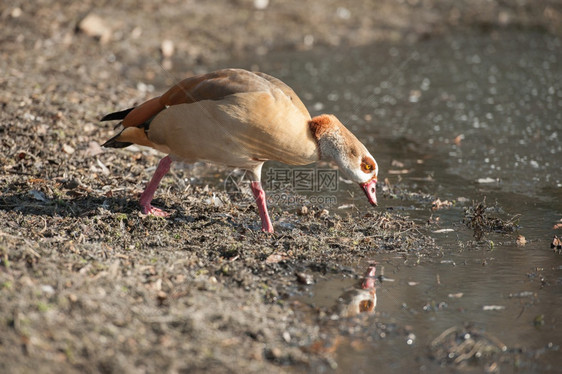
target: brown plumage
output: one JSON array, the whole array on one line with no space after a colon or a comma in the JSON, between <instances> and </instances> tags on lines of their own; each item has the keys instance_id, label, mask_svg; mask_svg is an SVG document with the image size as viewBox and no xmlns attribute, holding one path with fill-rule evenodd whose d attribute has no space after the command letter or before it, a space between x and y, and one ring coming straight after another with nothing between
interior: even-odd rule
<instances>
[{"instance_id":1,"label":"brown plumage","mask_svg":"<svg viewBox=\"0 0 562 374\"><path fill-rule=\"evenodd\" d=\"M377 167L375 160L361 143L333 115L322 115L312 119L305 106L292 89L278 79L263 73L255 73L239 69L224 69L212 73L187 78L174 86L161 96L149 100L135 108L108 114L101 121L122 119L122 130L103 145L107 147L124 147L131 144L137 144L154 148L168 154L160 163L155 175L141 197L140 205L144 213L166 215L162 211L151 206L150 202L160 180L167 172L173 159L191 162L201 160L245 169L251 172L252 186L262 221L262 229L269 232L273 231L265 202L265 194L260 184L262 164L268 160L275 160L292 165L306 165L323 158L335 161L345 176L361 184L371 203L376 204L375 190ZM365 169L364 160L369 160L369 170Z\"/></svg>"}]
</instances>

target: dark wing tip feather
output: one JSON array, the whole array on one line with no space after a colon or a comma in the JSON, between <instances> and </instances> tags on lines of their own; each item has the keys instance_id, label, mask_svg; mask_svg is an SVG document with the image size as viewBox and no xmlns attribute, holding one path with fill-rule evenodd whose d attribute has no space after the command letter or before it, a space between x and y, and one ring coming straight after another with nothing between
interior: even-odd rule
<instances>
[{"instance_id":1,"label":"dark wing tip feather","mask_svg":"<svg viewBox=\"0 0 562 374\"><path fill-rule=\"evenodd\" d=\"M112 148L124 148L129 146L133 144L134 143L128 142L121 142L114 139L111 139L101 145L103 146L101 147Z\"/></svg>"},{"instance_id":2,"label":"dark wing tip feather","mask_svg":"<svg viewBox=\"0 0 562 374\"><path fill-rule=\"evenodd\" d=\"M113 148L124 148L129 146L133 144L133 143L128 142L124 142L117 140L120 136L122 131L101 145L102 147Z\"/></svg>"},{"instance_id":3,"label":"dark wing tip feather","mask_svg":"<svg viewBox=\"0 0 562 374\"><path fill-rule=\"evenodd\" d=\"M134 108L134 107L128 109L116 112L110 113L104 116L100 121L104 121L121 120L125 118Z\"/></svg>"}]
</instances>

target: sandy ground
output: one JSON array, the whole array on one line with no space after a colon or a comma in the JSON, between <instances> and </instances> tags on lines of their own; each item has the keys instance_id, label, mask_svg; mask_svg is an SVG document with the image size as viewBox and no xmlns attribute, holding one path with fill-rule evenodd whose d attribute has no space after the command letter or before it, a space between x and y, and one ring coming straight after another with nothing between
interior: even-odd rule
<instances>
[{"instance_id":1,"label":"sandy ground","mask_svg":"<svg viewBox=\"0 0 562 374\"><path fill-rule=\"evenodd\" d=\"M102 115L119 108L127 108L155 94L150 91L175 81L172 76L162 76L162 69L175 69L176 76L207 71L208 66L276 51L360 45L383 40L405 40L411 43L459 28L479 31L507 27L531 28L557 34L562 33L562 9L558 1L521 1L508 4L497 1L296 1L124 1L100 7L93 1L43 1L4 2L0 7L0 137L0 372L279 372L291 368L298 371L333 367L331 346L347 323L333 324L327 313L292 302L289 296L302 285L302 273L338 273L357 278L361 275L339 264L369 257L380 251L435 251L433 243L414 223L402 217L374 211L338 215L310 205L306 214L274 210L275 236L259 233L255 207L214 189L200 165L189 171L175 169L163 182L155 202L174 213L166 219L141 216L136 201L160 156L144 150L102 150L98 145L113 133L110 125L98 123ZM390 327L373 323L372 330L380 332ZM399 329L387 333L406 334Z\"/></svg>"}]
</instances>

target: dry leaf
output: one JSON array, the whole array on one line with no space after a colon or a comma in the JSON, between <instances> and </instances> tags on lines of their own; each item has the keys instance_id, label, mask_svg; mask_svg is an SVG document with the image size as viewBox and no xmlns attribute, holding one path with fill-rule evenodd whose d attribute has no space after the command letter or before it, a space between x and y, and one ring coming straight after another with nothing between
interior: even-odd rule
<instances>
[{"instance_id":1,"label":"dry leaf","mask_svg":"<svg viewBox=\"0 0 562 374\"><path fill-rule=\"evenodd\" d=\"M458 135L458 136L454 138L454 144L458 146L460 146L462 141L463 139L464 141L464 134L462 134Z\"/></svg>"},{"instance_id":2,"label":"dry leaf","mask_svg":"<svg viewBox=\"0 0 562 374\"><path fill-rule=\"evenodd\" d=\"M493 311L504 310L505 308L505 306L495 305L484 305L483 308L484 311Z\"/></svg>"},{"instance_id":3,"label":"dry leaf","mask_svg":"<svg viewBox=\"0 0 562 374\"><path fill-rule=\"evenodd\" d=\"M265 261L266 263L271 264L278 263L289 258L287 255L283 254L270 254Z\"/></svg>"},{"instance_id":4,"label":"dry leaf","mask_svg":"<svg viewBox=\"0 0 562 374\"><path fill-rule=\"evenodd\" d=\"M481 184L485 184L494 183L498 181L498 179L490 178L491 177L488 177L484 178L480 178L476 181Z\"/></svg>"},{"instance_id":5,"label":"dry leaf","mask_svg":"<svg viewBox=\"0 0 562 374\"><path fill-rule=\"evenodd\" d=\"M387 174L396 175L400 175L410 173L411 170L407 169L401 169L399 170L389 170L388 169Z\"/></svg>"},{"instance_id":6,"label":"dry leaf","mask_svg":"<svg viewBox=\"0 0 562 374\"><path fill-rule=\"evenodd\" d=\"M448 201L449 200L441 201L439 198L432 202L432 210L437 210L445 208L449 208L453 206L452 202Z\"/></svg>"},{"instance_id":7,"label":"dry leaf","mask_svg":"<svg viewBox=\"0 0 562 374\"><path fill-rule=\"evenodd\" d=\"M88 146L83 152L83 156L86 157L92 157L100 154L103 153L103 150L98 142L94 141L90 141L92 142L89 142Z\"/></svg>"},{"instance_id":8,"label":"dry leaf","mask_svg":"<svg viewBox=\"0 0 562 374\"><path fill-rule=\"evenodd\" d=\"M31 190L30 192L29 190L29 195L36 200L43 202L45 202L44 203L49 201L45 194L43 192L36 190Z\"/></svg>"}]
</instances>

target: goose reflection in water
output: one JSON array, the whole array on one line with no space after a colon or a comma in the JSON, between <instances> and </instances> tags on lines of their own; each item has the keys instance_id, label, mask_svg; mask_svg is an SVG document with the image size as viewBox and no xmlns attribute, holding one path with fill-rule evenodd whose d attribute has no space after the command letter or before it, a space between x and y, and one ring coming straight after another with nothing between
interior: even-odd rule
<instances>
[{"instance_id":1,"label":"goose reflection in water","mask_svg":"<svg viewBox=\"0 0 562 374\"><path fill-rule=\"evenodd\" d=\"M369 266L361 282L357 287L347 290L338 297L336 306L335 307L335 314L340 317L352 317L362 313L374 313L377 301L375 283L376 263L371 263Z\"/></svg>"}]
</instances>

